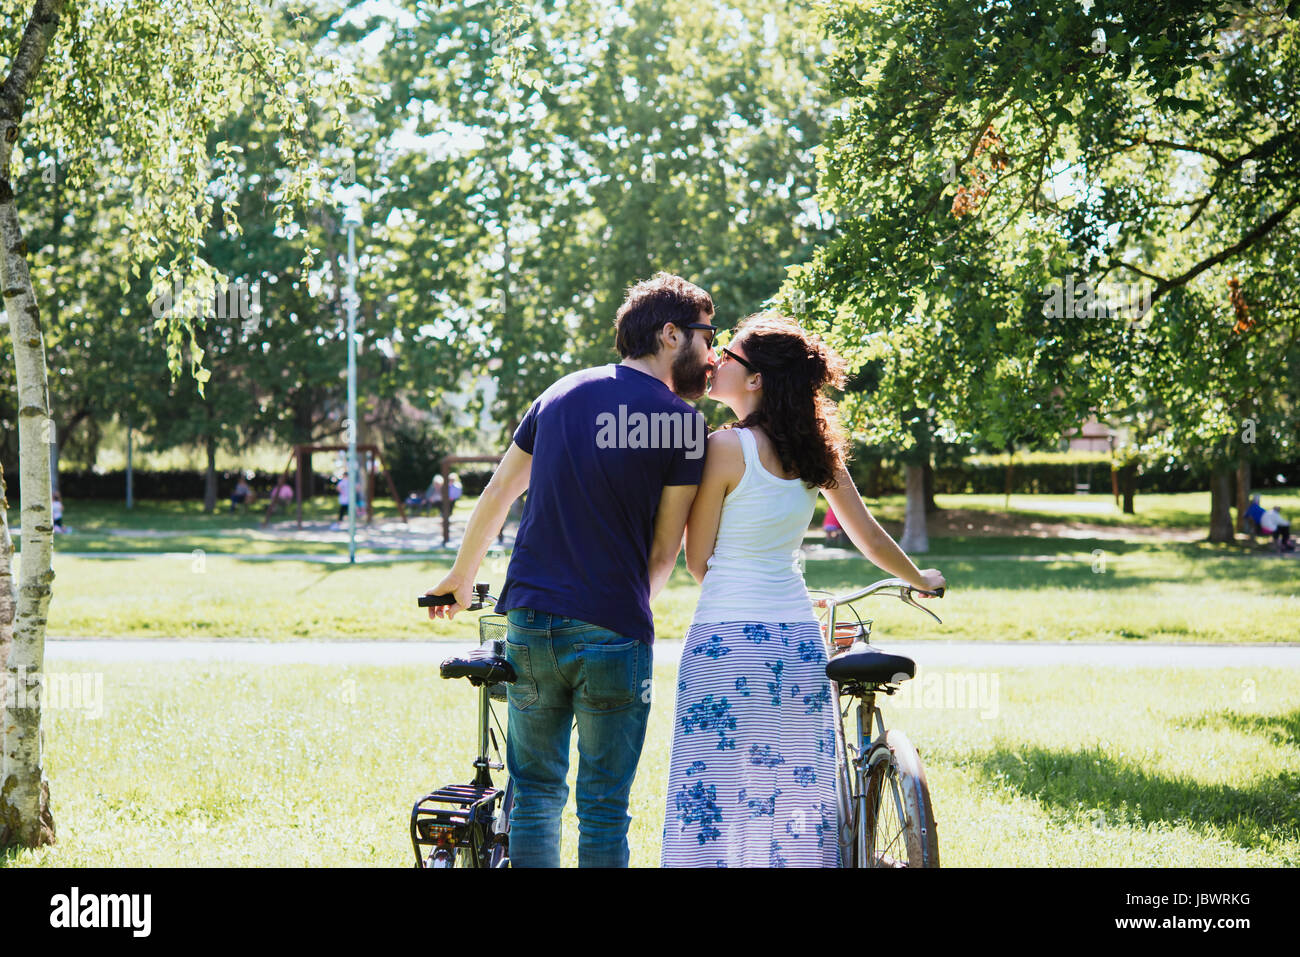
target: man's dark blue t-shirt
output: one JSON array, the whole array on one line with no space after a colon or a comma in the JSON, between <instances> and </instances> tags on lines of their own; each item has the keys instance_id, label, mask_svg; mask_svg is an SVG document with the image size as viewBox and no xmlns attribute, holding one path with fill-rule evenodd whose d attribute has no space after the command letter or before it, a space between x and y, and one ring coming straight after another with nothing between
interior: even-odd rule
<instances>
[{"instance_id":1,"label":"man's dark blue t-shirt","mask_svg":"<svg viewBox=\"0 0 1300 957\"><path fill-rule=\"evenodd\" d=\"M653 622L649 606L649 558L657 509L665 485L699 485L703 470L706 430L703 417L658 379L624 365L609 365L572 373L557 381L536 400L514 434L514 443L532 456L528 495L497 611L527 608L584 621L648 643L654 640Z\"/></svg>"}]
</instances>

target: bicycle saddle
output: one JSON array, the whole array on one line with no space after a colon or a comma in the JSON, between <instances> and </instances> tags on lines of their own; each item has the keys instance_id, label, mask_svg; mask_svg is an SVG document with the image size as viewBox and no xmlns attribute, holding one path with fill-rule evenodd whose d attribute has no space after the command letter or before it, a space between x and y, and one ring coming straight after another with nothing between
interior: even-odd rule
<instances>
[{"instance_id":1,"label":"bicycle saddle","mask_svg":"<svg viewBox=\"0 0 1300 957\"><path fill-rule=\"evenodd\" d=\"M443 678L468 678L473 685L477 686L485 682L491 684L499 682L514 683L517 679L516 672L510 663L487 646L478 648L465 655L454 656L444 660L440 667L440 673Z\"/></svg>"},{"instance_id":2,"label":"bicycle saddle","mask_svg":"<svg viewBox=\"0 0 1300 957\"><path fill-rule=\"evenodd\" d=\"M849 649L836 655L829 660L825 670L828 678L839 683L858 681L870 683L885 683L904 680L915 676L915 662L910 658L885 652L860 641L854 643Z\"/></svg>"}]
</instances>

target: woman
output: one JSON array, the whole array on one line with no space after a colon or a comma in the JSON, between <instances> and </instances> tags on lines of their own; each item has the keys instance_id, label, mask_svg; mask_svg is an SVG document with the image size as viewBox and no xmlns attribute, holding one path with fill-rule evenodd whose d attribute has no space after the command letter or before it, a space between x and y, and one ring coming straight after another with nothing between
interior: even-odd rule
<instances>
[{"instance_id":1,"label":"woman","mask_svg":"<svg viewBox=\"0 0 1300 957\"><path fill-rule=\"evenodd\" d=\"M685 530L687 566L703 587L683 651L680 669L661 864L665 866L838 866L834 724L836 707L825 671L826 649L796 560L821 488L848 537L872 562L928 591L946 585L938 570L919 571L868 513L843 464L847 442L832 402L820 394L825 385L843 385L843 362L789 318L760 314L743 320L715 370L709 395L731 408L739 422L709 436L704 475Z\"/></svg>"}]
</instances>

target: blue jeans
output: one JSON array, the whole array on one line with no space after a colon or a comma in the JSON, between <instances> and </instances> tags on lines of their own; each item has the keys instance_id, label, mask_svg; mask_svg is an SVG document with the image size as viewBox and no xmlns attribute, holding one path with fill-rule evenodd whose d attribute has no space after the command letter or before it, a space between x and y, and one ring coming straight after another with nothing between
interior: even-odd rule
<instances>
[{"instance_id":1,"label":"blue jeans","mask_svg":"<svg viewBox=\"0 0 1300 957\"><path fill-rule=\"evenodd\" d=\"M528 609L509 611L506 656L517 673L517 682L508 685L507 767L515 788L510 827L510 860L516 867L559 867L560 861L561 815L568 796L567 778L572 724L576 718L580 759L577 778L577 813L579 820L579 866L584 867L627 867L628 859L629 795L645 738L650 707L652 656L651 645L585 622Z\"/></svg>"}]
</instances>

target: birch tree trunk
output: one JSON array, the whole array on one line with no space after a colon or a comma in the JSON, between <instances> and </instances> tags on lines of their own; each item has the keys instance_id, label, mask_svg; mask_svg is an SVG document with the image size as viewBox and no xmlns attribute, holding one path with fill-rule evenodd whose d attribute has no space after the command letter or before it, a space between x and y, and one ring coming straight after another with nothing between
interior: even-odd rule
<instances>
[{"instance_id":1,"label":"birch tree trunk","mask_svg":"<svg viewBox=\"0 0 1300 957\"><path fill-rule=\"evenodd\" d=\"M3 468L0 466L0 682L5 681L7 659L13 638L13 625L17 602L16 585L12 565L12 540L7 520L9 506ZM2 706L7 685L0 685L0 706ZM4 735L0 732L0 744Z\"/></svg>"},{"instance_id":2,"label":"birch tree trunk","mask_svg":"<svg viewBox=\"0 0 1300 957\"><path fill-rule=\"evenodd\" d=\"M905 472L906 498L904 529L899 545L908 554L928 552L927 512L925 504L923 467L918 464L906 464L904 468Z\"/></svg>"},{"instance_id":3,"label":"birch tree trunk","mask_svg":"<svg viewBox=\"0 0 1300 957\"><path fill-rule=\"evenodd\" d=\"M0 282L12 340L18 397L21 518L23 530L20 575L13 628L0 618L0 646L7 644L4 675L7 685L0 718L3 751L0 757L0 847L34 847L54 841L54 824L49 806L49 791L43 767L41 692L46 618L53 576L51 565L52 533L50 472L52 435L43 336L11 182L12 157L30 88L56 31L65 0L36 0L8 76L0 87ZM0 570L12 573L12 551L6 526Z\"/></svg>"}]
</instances>

